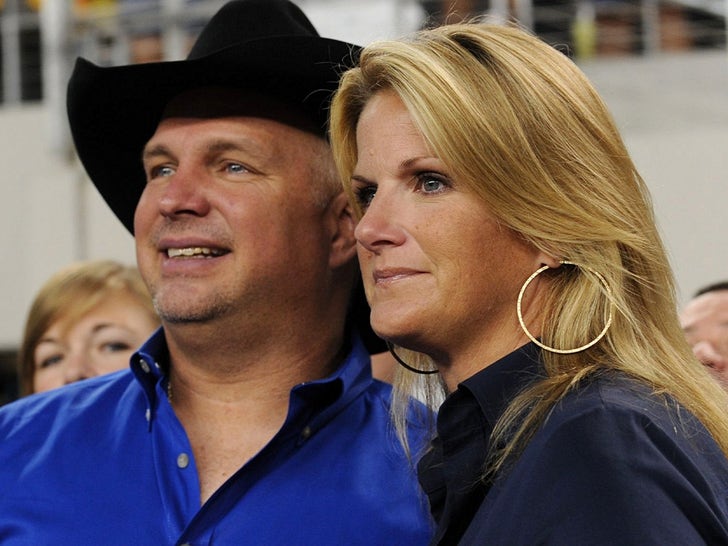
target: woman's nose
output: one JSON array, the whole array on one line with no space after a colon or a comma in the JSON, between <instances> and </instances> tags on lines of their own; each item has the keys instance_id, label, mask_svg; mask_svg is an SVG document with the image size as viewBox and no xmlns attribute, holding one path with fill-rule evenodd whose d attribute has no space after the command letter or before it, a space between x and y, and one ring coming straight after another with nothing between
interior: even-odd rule
<instances>
[{"instance_id":1,"label":"woman's nose","mask_svg":"<svg viewBox=\"0 0 728 546\"><path fill-rule=\"evenodd\" d=\"M90 365L85 354L78 352L72 352L67 355L64 364L64 384L68 384L87 378L91 377L90 369Z\"/></svg>"},{"instance_id":2,"label":"woman's nose","mask_svg":"<svg viewBox=\"0 0 728 546\"><path fill-rule=\"evenodd\" d=\"M355 237L359 243L368 250L375 253L388 246L403 244L404 234L401 218L397 216L394 199L378 191L369 203L355 229Z\"/></svg>"}]
</instances>

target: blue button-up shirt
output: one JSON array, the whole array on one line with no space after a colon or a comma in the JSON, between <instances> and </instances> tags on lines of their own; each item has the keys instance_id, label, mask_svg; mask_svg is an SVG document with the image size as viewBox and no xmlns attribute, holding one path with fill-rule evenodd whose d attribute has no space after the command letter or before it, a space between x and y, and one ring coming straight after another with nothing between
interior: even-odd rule
<instances>
[{"instance_id":1,"label":"blue button-up shirt","mask_svg":"<svg viewBox=\"0 0 728 546\"><path fill-rule=\"evenodd\" d=\"M277 435L201 506L196 466L189 441L164 392L165 379L161 364L168 357L166 344L161 329L132 358L132 369L73 384L57 390L19 400L0 409L0 542L3 546L51 544L61 538L71 545L122 545L212 544L409 545L426 544L431 534L427 505L419 490L414 469L394 435L387 410L392 388L371 378L368 355L358 338L344 364L329 378L295 386L291 391L288 417ZM421 445L425 430L411 430L414 446Z\"/></svg>"}]
</instances>

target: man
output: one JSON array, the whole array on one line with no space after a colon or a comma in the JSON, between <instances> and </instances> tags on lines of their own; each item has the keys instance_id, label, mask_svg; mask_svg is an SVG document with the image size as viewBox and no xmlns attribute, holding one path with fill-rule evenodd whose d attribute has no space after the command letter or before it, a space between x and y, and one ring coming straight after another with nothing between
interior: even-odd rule
<instances>
[{"instance_id":1,"label":"man","mask_svg":"<svg viewBox=\"0 0 728 546\"><path fill-rule=\"evenodd\" d=\"M104 68L79 60L71 78L68 93L69 120L77 151L90 177L117 216L135 236L139 268L152 294L163 325L132 358L130 371L78 383L46 395L31 397L0 409L0 542L7 544L48 544L60 538L74 544L426 544L430 533L426 510L404 449L394 438L388 416L389 386L372 380L363 335L375 349L377 340L366 330L367 309L351 301L357 275L352 217L336 177L324 131L329 95L336 85L339 63L351 63L354 46L320 37L300 10L285 0L236 0L225 5L206 25L186 61ZM422 435L413 430L412 445L421 446Z\"/></svg>"},{"instance_id":2,"label":"man","mask_svg":"<svg viewBox=\"0 0 728 546\"><path fill-rule=\"evenodd\" d=\"M698 359L705 364L724 387L728 389L728 281L713 284L700 289L682 310L680 318L686 337Z\"/></svg>"}]
</instances>

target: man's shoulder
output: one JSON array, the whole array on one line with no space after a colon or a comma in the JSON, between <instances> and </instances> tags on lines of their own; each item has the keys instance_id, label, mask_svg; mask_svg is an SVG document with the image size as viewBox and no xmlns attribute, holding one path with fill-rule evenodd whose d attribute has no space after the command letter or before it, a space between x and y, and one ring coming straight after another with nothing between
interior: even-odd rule
<instances>
[{"instance_id":1,"label":"man's shoulder","mask_svg":"<svg viewBox=\"0 0 728 546\"><path fill-rule=\"evenodd\" d=\"M111 418L123 405L122 400L132 404L134 390L142 391L134 388L135 381L131 372L127 370L80 381L54 390L28 396L10 403L0 408L0 441L4 442L10 437L20 434L24 434L31 438L63 428L84 427L92 423L94 428L104 422L104 418Z\"/></svg>"},{"instance_id":2,"label":"man's shoulder","mask_svg":"<svg viewBox=\"0 0 728 546\"><path fill-rule=\"evenodd\" d=\"M388 416L393 402L394 392L394 387L390 384L374 378L369 386L367 387L366 392L369 396L378 401L387 411ZM408 399L408 416L411 420L426 417L428 421L437 413L417 398L410 396Z\"/></svg>"},{"instance_id":3,"label":"man's shoulder","mask_svg":"<svg viewBox=\"0 0 728 546\"><path fill-rule=\"evenodd\" d=\"M143 393L129 371L78 382L55 390L26 397L0 408L0 489L11 483L13 487L40 488L45 480L60 480L69 467L101 464L100 460L108 460L110 446L124 445L134 449L143 443L149 429L147 402Z\"/></svg>"}]
</instances>

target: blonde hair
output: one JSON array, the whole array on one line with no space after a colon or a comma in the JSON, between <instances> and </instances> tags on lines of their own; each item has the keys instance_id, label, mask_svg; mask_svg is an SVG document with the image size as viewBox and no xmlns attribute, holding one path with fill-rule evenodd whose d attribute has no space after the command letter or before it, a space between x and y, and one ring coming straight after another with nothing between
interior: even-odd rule
<instances>
[{"instance_id":1,"label":"blonde hair","mask_svg":"<svg viewBox=\"0 0 728 546\"><path fill-rule=\"evenodd\" d=\"M699 418L728 455L728 396L693 356L678 322L673 275L656 225L648 190L630 158L614 122L601 98L581 71L566 56L522 29L484 23L463 23L420 31L403 40L375 42L363 50L359 66L345 73L333 101L330 128L335 160L351 202L355 204L349 182L357 161L356 128L360 114L370 98L380 90L393 90L402 100L432 151L443 161L456 180L476 191L500 222L549 255L573 262L584 267L564 266L546 273L553 278L542 309L541 339L547 345L559 348L579 347L600 334L611 304L614 321L603 340L583 353L565 355L542 352L547 376L510 403L495 432L494 446L505 440L505 449L492 455L491 469L494 473L520 452L551 409L581 379L600 370L618 370L650 386L655 394L668 394ZM599 271L611 289L611 296L590 270ZM404 417L398 404L392 409L400 427ZM408 385L397 379L397 390L407 392Z\"/></svg>"},{"instance_id":2,"label":"blonde hair","mask_svg":"<svg viewBox=\"0 0 728 546\"><path fill-rule=\"evenodd\" d=\"M18 376L21 396L33 393L33 382L35 370L34 353L39 342L45 333L54 323L61 321L64 329L70 328L87 313L103 301L121 294L131 295L137 300L141 308L146 311L153 322L159 322L148 291L136 267L127 266L112 260L93 260L73 263L54 273L42 286L35 296L27 316L24 332L18 355Z\"/></svg>"}]
</instances>

